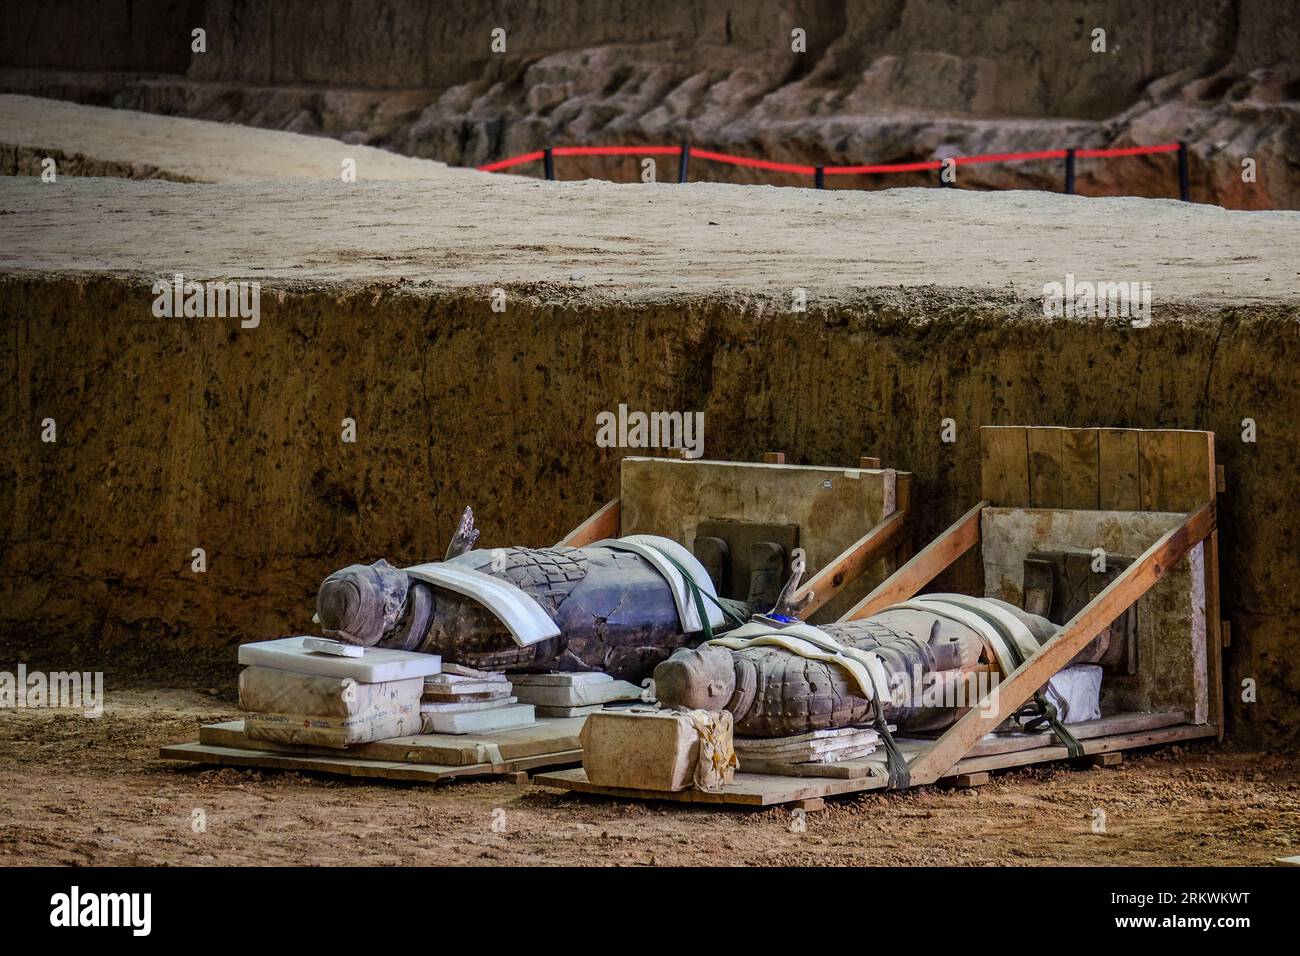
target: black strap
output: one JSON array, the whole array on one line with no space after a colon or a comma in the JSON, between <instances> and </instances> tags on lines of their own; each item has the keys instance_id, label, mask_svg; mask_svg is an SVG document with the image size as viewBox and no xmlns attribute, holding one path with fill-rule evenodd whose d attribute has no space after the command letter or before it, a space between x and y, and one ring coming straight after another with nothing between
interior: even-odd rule
<instances>
[{"instance_id":1,"label":"black strap","mask_svg":"<svg viewBox=\"0 0 1300 956\"><path fill-rule=\"evenodd\" d=\"M1012 716L1013 720L1022 716L1028 719L1020 726L1028 732L1035 732L1046 724L1065 747L1070 758L1078 758L1085 755L1082 745L1059 719L1057 709L1039 689L1033 696L1033 703L1024 707ZM1004 641L1017 669L1023 665L1025 660L1013 637L1004 633ZM1032 705L1033 711L1027 710Z\"/></svg>"}]
</instances>

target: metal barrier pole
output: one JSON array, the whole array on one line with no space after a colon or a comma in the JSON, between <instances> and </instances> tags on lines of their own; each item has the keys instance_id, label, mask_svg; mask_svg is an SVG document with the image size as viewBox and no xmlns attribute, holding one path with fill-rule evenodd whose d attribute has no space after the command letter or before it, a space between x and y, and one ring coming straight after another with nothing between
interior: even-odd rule
<instances>
[{"instance_id":1,"label":"metal barrier pole","mask_svg":"<svg viewBox=\"0 0 1300 956\"><path fill-rule=\"evenodd\" d=\"M688 182L688 177L690 153L690 145L686 142L682 142L680 149L678 184Z\"/></svg>"},{"instance_id":2,"label":"metal barrier pole","mask_svg":"<svg viewBox=\"0 0 1300 956\"><path fill-rule=\"evenodd\" d=\"M555 179L554 166L553 151L551 147L544 148L544 168L545 178L552 181Z\"/></svg>"},{"instance_id":3,"label":"metal barrier pole","mask_svg":"<svg viewBox=\"0 0 1300 956\"><path fill-rule=\"evenodd\" d=\"M1066 152L1065 163L1065 193L1068 195L1075 195L1075 182L1076 148L1068 148Z\"/></svg>"},{"instance_id":4,"label":"metal barrier pole","mask_svg":"<svg viewBox=\"0 0 1300 956\"><path fill-rule=\"evenodd\" d=\"M1178 169L1180 200L1185 201L1190 201L1190 191L1187 142L1179 140L1178 159Z\"/></svg>"},{"instance_id":5,"label":"metal barrier pole","mask_svg":"<svg viewBox=\"0 0 1300 956\"><path fill-rule=\"evenodd\" d=\"M824 165L817 165L815 168L815 188L820 189L825 189L824 169Z\"/></svg>"}]
</instances>

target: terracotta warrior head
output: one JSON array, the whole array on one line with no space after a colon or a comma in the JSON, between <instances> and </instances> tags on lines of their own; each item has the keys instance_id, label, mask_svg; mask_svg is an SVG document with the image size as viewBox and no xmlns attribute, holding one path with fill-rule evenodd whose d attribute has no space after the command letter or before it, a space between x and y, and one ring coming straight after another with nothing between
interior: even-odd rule
<instances>
[{"instance_id":1,"label":"terracotta warrior head","mask_svg":"<svg viewBox=\"0 0 1300 956\"><path fill-rule=\"evenodd\" d=\"M725 709L735 694L737 684L734 655L730 650L720 647L703 646L695 649L679 649L669 659L656 666L653 677L657 698L664 706L717 711Z\"/></svg>"},{"instance_id":2,"label":"terracotta warrior head","mask_svg":"<svg viewBox=\"0 0 1300 956\"><path fill-rule=\"evenodd\" d=\"M317 599L317 618L326 636L345 643L372 646L378 643L396 624L402 613L410 585L406 574L382 559L371 565L351 565L329 575L320 586Z\"/></svg>"}]
</instances>

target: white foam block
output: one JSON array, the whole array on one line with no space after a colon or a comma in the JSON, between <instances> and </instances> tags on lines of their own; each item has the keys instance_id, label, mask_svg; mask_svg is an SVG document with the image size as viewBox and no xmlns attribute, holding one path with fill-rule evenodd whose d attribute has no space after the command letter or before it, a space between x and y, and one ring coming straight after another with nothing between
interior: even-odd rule
<instances>
[{"instance_id":1,"label":"white foam block","mask_svg":"<svg viewBox=\"0 0 1300 956\"><path fill-rule=\"evenodd\" d=\"M521 701L551 707L581 707L620 701L635 701L641 699L641 688L629 682L609 680L609 681L572 685L515 684L514 693Z\"/></svg>"},{"instance_id":2,"label":"white foam block","mask_svg":"<svg viewBox=\"0 0 1300 956\"><path fill-rule=\"evenodd\" d=\"M303 644L304 648L309 651L323 653L341 657L355 658L364 656L365 648L359 645L346 644L342 642L324 638L306 637Z\"/></svg>"},{"instance_id":3,"label":"white foam block","mask_svg":"<svg viewBox=\"0 0 1300 956\"><path fill-rule=\"evenodd\" d=\"M449 713L470 712L502 707L515 704L519 701L514 697L506 697L489 700L453 702L444 702L422 701L419 706L420 713Z\"/></svg>"},{"instance_id":4,"label":"white foam block","mask_svg":"<svg viewBox=\"0 0 1300 956\"><path fill-rule=\"evenodd\" d=\"M523 726L535 723L534 707L526 704L514 704L475 711L450 713L422 712L421 717L426 733L462 734L490 731Z\"/></svg>"},{"instance_id":5,"label":"white foam block","mask_svg":"<svg viewBox=\"0 0 1300 956\"><path fill-rule=\"evenodd\" d=\"M345 658L306 650L304 644L307 638L301 636L241 645L238 652L239 664L267 667L299 673L351 678L362 683L376 683L438 674L441 667L441 656L381 648L367 648L361 658Z\"/></svg>"},{"instance_id":6,"label":"white foam block","mask_svg":"<svg viewBox=\"0 0 1300 956\"><path fill-rule=\"evenodd\" d=\"M614 679L608 674L601 672L578 672L576 673L510 673L509 678L515 685L523 685L563 686L567 687L610 682Z\"/></svg>"}]
</instances>

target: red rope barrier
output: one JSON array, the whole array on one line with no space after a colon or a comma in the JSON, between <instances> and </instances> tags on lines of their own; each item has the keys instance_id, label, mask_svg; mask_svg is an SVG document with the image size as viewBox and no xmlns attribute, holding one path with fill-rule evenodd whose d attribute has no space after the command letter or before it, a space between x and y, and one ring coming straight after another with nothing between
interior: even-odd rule
<instances>
[{"instance_id":1,"label":"red rope barrier","mask_svg":"<svg viewBox=\"0 0 1300 956\"><path fill-rule=\"evenodd\" d=\"M739 166L800 175L815 175L816 167L811 165L777 162L697 149L691 149L691 157ZM680 155L683 149L678 146L571 146L552 148L553 156L610 155ZM881 174L937 170L943 168L943 160L896 164L825 166L822 171L828 175ZM956 165L971 165L989 163L1066 158L1067 149L952 157ZM1103 149L1077 149L1074 154L1079 158L1106 158L1179 151L1179 144L1175 142L1154 145ZM476 167L481 171L492 172L545 158L545 150L539 150Z\"/></svg>"},{"instance_id":2,"label":"red rope barrier","mask_svg":"<svg viewBox=\"0 0 1300 956\"><path fill-rule=\"evenodd\" d=\"M784 163L740 157L724 153L720 153L692 148L691 154L693 158L705 159L740 166L779 172L785 172L804 175L814 175L815 167L811 165Z\"/></svg>"},{"instance_id":3,"label":"red rope barrier","mask_svg":"<svg viewBox=\"0 0 1300 956\"><path fill-rule=\"evenodd\" d=\"M494 172L517 165L542 159L545 154L543 149L533 152L519 155L477 167L479 171Z\"/></svg>"}]
</instances>

